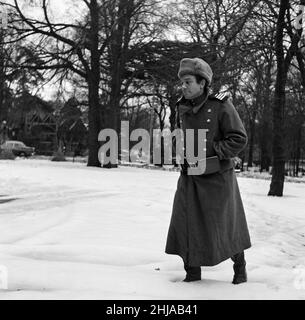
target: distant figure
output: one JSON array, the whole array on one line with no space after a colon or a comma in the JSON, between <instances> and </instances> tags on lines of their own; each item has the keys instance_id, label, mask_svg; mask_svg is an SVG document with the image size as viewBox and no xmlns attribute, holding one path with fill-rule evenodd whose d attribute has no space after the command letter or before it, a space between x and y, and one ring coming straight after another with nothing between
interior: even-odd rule
<instances>
[{"instance_id":1,"label":"distant figure","mask_svg":"<svg viewBox=\"0 0 305 320\"><path fill-rule=\"evenodd\" d=\"M78 143L74 150L73 161L74 163L74 158L78 157L76 156L81 156L81 152L82 148L81 143Z\"/></svg>"},{"instance_id":2,"label":"distant figure","mask_svg":"<svg viewBox=\"0 0 305 320\"><path fill-rule=\"evenodd\" d=\"M0 145L4 143L7 139L8 141L8 129L7 122L4 120L3 120L0 127Z\"/></svg>"}]
</instances>

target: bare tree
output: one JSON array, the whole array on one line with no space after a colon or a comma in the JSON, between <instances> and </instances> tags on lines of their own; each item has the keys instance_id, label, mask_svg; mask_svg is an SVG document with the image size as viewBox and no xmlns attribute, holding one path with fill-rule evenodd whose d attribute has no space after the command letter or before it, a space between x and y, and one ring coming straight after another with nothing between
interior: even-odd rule
<instances>
[{"instance_id":1,"label":"bare tree","mask_svg":"<svg viewBox=\"0 0 305 320\"><path fill-rule=\"evenodd\" d=\"M277 71L273 107L273 160L272 179L268 195L273 196L282 196L283 192L285 175L285 162L286 158L285 145L285 140L283 135L284 121L284 111L286 103L286 85L288 72L293 58L298 51L298 47L302 32L302 27L295 31L290 30L290 44L285 54L285 28L291 24L290 8L290 4L289 0L281 0L277 21L276 37L275 42L275 49L277 61ZM305 2L301 0L300 4Z\"/></svg>"},{"instance_id":2,"label":"bare tree","mask_svg":"<svg viewBox=\"0 0 305 320\"><path fill-rule=\"evenodd\" d=\"M32 37L35 41L35 50L39 50L44 61L39 65L27 64L22 67L50 70L54 71L54 75L69 79L76 75L86 83L88 89L89 121L89 151L88 166L100 166L98 155L99 143L97 139L100 129L105 126L119 130L120 105L122 85L125 78L126 64L135 50L139 49L153 38L160 34L161 25L150 23L155 21L158 13L155 6L161 1L155 0L80 0L75 4L82 5L83 14L80 22L75 19L69 22L53 22L49 13L48 0L42 0L41 7L43 19L29 18L21 8L18 0L14 0L14 8L25 26L23 30L23 37ZM101 88L107 90L106 94L109 95L108 103L100 105Z\"/></svg>"},{"instance_id":3,"label":"bare tree","mask_svg":"<svg viewBox=\"0 0 305 320\"><path fill-rule=\"evenodd\" d=\"M218 0L213 1L201 0L187 0L177 4L177 9L174 11L177 15L173 23L179 26L193 42L201 45L201 57L207 60L211 65L215 73L214 82L214 88L217 92L222 85L226 85L233 78L237 76L238 72L239 57L245 56L246 52L250 52L251 48L251 37L247 37L245 41L243 32L247 25L253 22L255 9L261 1L259 0L244 1L240 0L230 0L226 1Z\"/></svg>"},{"instance_id":4,"label":"bare tree","mask_svg":"<svg viewBox=\"0 0 305 320\"><path fill-rule=\"evenodd\" d=\"M89 110L88 114L89 122L89 149L88 166L100 166L98 159L98 151L99 145L97 139L100 129L99 93L100 73L100 58L109 43L111 36L105 37L101 37L99 33L100 14L101 8L105 9L109 5L109 1L103 1L101 6L97 0L82 0L85 9L87 9L84 16L88 18L82 23L76 21L60 23L61 22L52 22L49 13L49 9L47 1L43 0L41 4L41 8L44 18L40 19L41 20L26 16L20 5L18 0L14 0L14 8L18 16L24 24L23 37L29 37L35 35L36 48L44 58L40 65L28 63L23 67L47 70L54 70L56 74L60 71L76 73L86 81L88 86L88 92ZM81 37L75 38L76 34L81 34ZM54 42L49 42L51 38Z\"/></svg>"}]
</instances>

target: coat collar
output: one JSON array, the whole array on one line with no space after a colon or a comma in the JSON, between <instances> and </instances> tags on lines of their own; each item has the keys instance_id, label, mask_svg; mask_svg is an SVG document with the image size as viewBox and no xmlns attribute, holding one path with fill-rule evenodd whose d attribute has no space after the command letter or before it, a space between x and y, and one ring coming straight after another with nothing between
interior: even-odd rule
<instances>
[{"instance_id":1,"label":"coat collar","mask_svg":"<svg viewBox=\"0 0 305 320\"><path fill-rule=\"evenodd\" d=\"M193 114L197 114L198 112L208 99L208 93L206 89L203 94L198 97L189 100L184 98L185 97L180 98L177 103L179 107L179 111L182 116L184 113Z\"/></svg>"}]
</instances>

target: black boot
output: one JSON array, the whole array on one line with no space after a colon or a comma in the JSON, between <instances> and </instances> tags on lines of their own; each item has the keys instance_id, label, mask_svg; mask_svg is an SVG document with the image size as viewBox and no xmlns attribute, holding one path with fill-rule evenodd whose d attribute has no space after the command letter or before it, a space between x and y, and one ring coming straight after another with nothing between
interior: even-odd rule
<instances>
[{"instance_id":1,"label":"black boot","mask_svg":"<svg viewBox=\"0 0 305 320\"><path fill-rule=\"evenodd\" d=\"M234 273L234 275L232 283L234 284L238 284L242 283L247 282L246 262L244 256L244 252L242 251L243 252L234 255L231 259L232 259L234 263L233 267Z\"/></svg>"},{"instance_id":2,"label":"black boot","mask_svg":"<svg viewBox=\"0 0 305 320\"><path fill-rule=\"evenodd\" d=\"M184 280L182 281L187 282L197 281L201 280L201 267L196 267L188 266L184 265L184 269L186 270L186 276Z\"/></svg>"}]
</instances>

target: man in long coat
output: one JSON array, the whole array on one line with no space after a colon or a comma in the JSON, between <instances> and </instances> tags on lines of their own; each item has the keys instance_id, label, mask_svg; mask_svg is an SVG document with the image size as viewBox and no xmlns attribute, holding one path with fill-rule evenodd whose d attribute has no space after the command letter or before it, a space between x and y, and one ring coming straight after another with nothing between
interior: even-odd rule
<instances>
[{"instance_id":1,"label":"man in long coat","mask_svg":"<svg viewBox=\"0 0 305 320\"><path fill-rule=\"evenodd\" d=\"M229 258L233 260L234 277L232 283L237 284L247 281L246 264L244 252L251 244L244 210L234 169L234 158L244 149L247 143L247 134L238 113L228 98L210 95L209 89L212 79L213 73L209 65L203 60L199 58L190 59L186 58L181 60L178 75L181 81L183 96L177 103L177 121L184 133L186 129L195 129L195 148L197 144L196 129L206 129L206 169L203 174L197 175L188 174L190 165L187 161L181 166L181 174L179 178L175 194L165 253L179 255L183 260L186 273L185 282L201 280L201 266L214 266Z\"/></svg>"}]
</instances>

